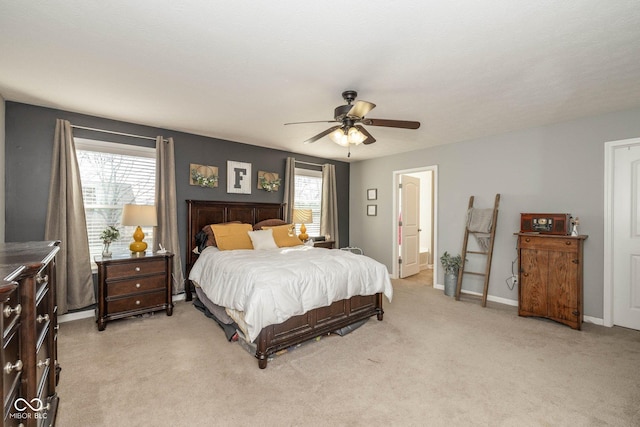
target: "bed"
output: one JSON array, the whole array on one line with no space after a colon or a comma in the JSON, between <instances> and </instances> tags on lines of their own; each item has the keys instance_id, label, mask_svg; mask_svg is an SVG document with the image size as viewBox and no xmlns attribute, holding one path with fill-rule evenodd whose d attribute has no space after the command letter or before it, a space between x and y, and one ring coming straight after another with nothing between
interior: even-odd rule
<instances>
[{"instance_id":1,"label":"bed","mask_svg":"<svg viewBox=\"0 0 640 427\"><path fill-rule=\"evenodd\" d=\"M256 347L255 356L258 360L258 366L262 369L266 368L269 356L275 353L319 336L331 333L357 324L373 316L382 321L384 312L382 307L383 291L371 294L351 296L288 318L280 323L270 324L261 328L253 341ZM186 261L187 277L192 277L191 273L200 255L192 250L197 246L196 235L206 226L213 224L222 224L236 221L242 223L254 225L262 221L283 217L283 205L270 203L224 202L209 201L187 200L188 214L188 235ZM191 280L186 280L186 300L192 300L195 289ZM329 249L310 248L309 250L320 251L328 255ZM391 291L385 288L385 292L390 299ZM357 255L349 254L354 257L367 258ZM202 253L203 262L205 257L205 252ZM299 248L303 251L307 248Z\"/></svg>"}]
</instances>

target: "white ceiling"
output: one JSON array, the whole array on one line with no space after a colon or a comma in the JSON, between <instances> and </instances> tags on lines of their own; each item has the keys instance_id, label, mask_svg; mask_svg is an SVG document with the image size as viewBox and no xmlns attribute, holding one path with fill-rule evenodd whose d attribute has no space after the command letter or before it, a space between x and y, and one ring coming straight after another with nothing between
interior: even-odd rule
<instances>
[{"instance_id":1,"label":"white ceiling","mask_svg":"<svg viewBox=\"0 0 640 427\"><path fill-rule=\"evenodd\" d=\"M105 2L80 0L22 1L0 0L0 94L7 100L39 105L345 161L347 150L325 138L306 146L302 142L332 125L328 123L283 126L287 122L333 119L333 108L344 103L340 94L347 89L358 90L358 98L378 105L367 117L421 121L418 131L367 126L378 142L353 148L351 161L371 158L640 106L640 2L636 0L500 0L404 1L374 0L306 2L302 1L112 0Z\"/></svg>"}]
</instances>

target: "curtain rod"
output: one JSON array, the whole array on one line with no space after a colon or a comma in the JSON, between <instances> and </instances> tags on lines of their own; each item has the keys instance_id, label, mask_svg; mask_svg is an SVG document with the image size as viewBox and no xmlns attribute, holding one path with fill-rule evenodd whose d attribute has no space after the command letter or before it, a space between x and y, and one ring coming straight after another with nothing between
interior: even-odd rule
<instances>
[{"instance_id":1,"label":"curtain rod","mask_svg":"<svg viewBox=\"0 0 640 427\"><path fill-rule=\"evenodd\" d=\"M111 134L124 136L131 137L156 141L156 138L151 137L132 134L119 132L100 129L81 126L75 125L71 125L72 128L80 129L99 132ZM167 142L167 140L163 138L163 142Z\"/></svg>"},{"instance_id":2,"label":"curtain rod","mask_svg":"<svg viewBox=\"0 0 640 427\"><path fill-rule=\"evenodd\" d=\"M321 167L324 165L320 164L319 164L307 162L295 160L295 163L298 164L302 164L314 166Z\"/></svg>"}]
</instances>

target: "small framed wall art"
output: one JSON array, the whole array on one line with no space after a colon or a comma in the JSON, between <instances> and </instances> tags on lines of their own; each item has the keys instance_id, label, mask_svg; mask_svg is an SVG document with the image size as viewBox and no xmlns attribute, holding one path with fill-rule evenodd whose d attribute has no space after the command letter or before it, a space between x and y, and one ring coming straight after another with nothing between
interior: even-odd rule
<instances>
[{"instance_id":1,"label":"small framed wall art","mask_svg":"<svg viewBox=\"0 0 640 427\"><path fill-rule=\"evenodd\" d=\"M258 171L258 177L257 188L269 192L278 191L279 187L281 183L281 180L278 173L272 172Z\"/></svg>"},{"instance_id":2,"label":"small framed wall art","mask_svg":"<svg viewBox=\"0 0 640 427\"><path fill-rule=\"evenodd\" d=\"M195 164L191 163L190 166L190 185L199 186L205 188L213 188L218 187L218 168L214 166Z\"/></svg>"},{"instance_id":3,"label":"small framed wall art","mask_svg":"<svg viewBox=\"0 0 640 427\"><path fill-rule=\"evenodd\" d=\"M377 205L367 205L367 216L377 216Z\"/></svg>"},{"instance_id":4,"label":"small framed wall art","mask_svg":"<svg viewBox=\"0 0 640 427\"><path fill-rule=\"evenodd\" d=\"M251 163L247 163L234 161L227 161L227 193L244 194L251 194Z\"/></svg>"},{"instance_id":5,"label":"small framed wall art","mask_svg":"<svg viewBox=\"0 0 640 427\"><path fill-rule=\"evenodd\" d=\"M368 189L367 192L367 200L377 200L377 189L375 188L371 189Z\"/></svg>"}]
</instances>

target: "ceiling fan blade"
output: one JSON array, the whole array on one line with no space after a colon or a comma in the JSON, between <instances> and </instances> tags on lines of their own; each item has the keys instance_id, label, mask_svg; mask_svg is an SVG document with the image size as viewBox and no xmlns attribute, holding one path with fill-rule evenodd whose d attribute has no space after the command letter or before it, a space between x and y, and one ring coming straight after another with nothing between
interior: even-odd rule
<instances>
[{"instance_id":1,"label":"ceiling fan blade","mask_svg":"<svg viewBox=\"0 0 640 427\"><path fill-rule=\"evenodd\" d=\"M320 139L341 127L341 125L336 125L316 135L315 136L304 141L304 144L307 144L312 143Z\"/></svg>"},{"instance_id":2,"label":"ceiling fan blade","mask_svg":"<svg viewBox=\"0 0 640 427\"><path fill-rule=\"evenodd\" d=\"M333 123L337 121L335 120L324 120L320 121L313 121L297 122L285 123L284 125L304 124L313 123Z\"/></svg>"},{"instance_id":3,"label":"ceiling fan blade","mask_svg":"<svg viewBox=\"0 0 640 427\"><path fill-rule=\"evenodd\" d=\"M371 103L366 101L358 100L349 111L346 115L350 117L354 117L363 118L367 114L374 108L376 107L376 104Z\"/></svg>"},{"instance_id":4,"label":"ceiling fan blade","mask_svg":"<svg viewBox=\"0 0 640 427\"><path fill-rule=\"evenodd\" d=\"M366 125L386 127L402 128L409 129L418 129L420 126L420 122L410 121L395 120L379 119L365 119L361 122Z\"/></svg>"},{"instance_id":5,"label":"ceiling fan blade","mask_svg":"<svg viewBox=\"0 0 640 427\"><path fill-rule=\"evenodd\" d=\"M363 144L367 145L376 142L376 140L364 127L360 125L356 125L355 127L363 134L367 137L366 138L363 142Z\"/></svg>"}]
</instances>

